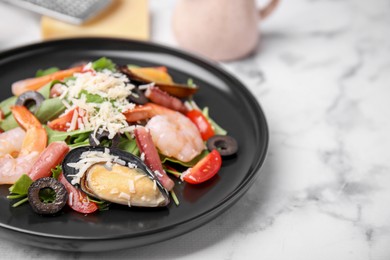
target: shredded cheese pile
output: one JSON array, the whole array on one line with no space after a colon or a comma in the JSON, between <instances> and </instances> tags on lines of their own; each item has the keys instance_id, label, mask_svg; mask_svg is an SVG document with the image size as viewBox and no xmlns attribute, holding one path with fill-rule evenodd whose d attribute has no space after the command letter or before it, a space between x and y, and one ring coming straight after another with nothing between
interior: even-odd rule
<instances>
[{"instance_id":1,"label":"shredded cheese pile","mask_svg":"<svg viewBox=\"0 0 390 260\"><path fill-rule=\"evenodd\" d=\"M121 112L133 109L135 104L131 103L126 99L134 88L126 76L120 73L107 70L97 72L91 69L91 64L85 66L86 72L74 74L74 79L69 80L66 88L60 97L67 109L64 113L74 110L72 120L70 123L67 131L73 131L77 128L83 130L93 130L95 136L97 131L101 133L106 130L109 133L108 138L112 139L117 133L122 133L132 131L133 127L128 124L125 117ZM98 101L94 101L88 100L88 95L95 95L95 98L98 97Z\"/></svg>"}]
</instances>

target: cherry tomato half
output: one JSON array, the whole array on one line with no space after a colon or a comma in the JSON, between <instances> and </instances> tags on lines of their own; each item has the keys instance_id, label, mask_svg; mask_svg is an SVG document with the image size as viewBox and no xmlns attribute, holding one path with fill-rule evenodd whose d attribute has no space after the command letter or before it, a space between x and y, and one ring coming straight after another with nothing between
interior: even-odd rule
<instances>
[{"instance_id":1,"label":"cherry tomato half","mask_svg":"<svg viewBox=\"0 0 390 260\"><path fill-rule=\"evenodd\" d=\"M200 132L202 139L205 141L209 138L215 134L214 131L214 130L210 123L200 110L194 109L186 113L186 115L197 127Z\"/></svg>"},{"instance_id":2,"label":"cherry tomato half","mask_svg":"<svg viewBox=\"0 0 390 260\"><path fill-rule=\"evenodd\" d=\"M210 179L217 174L220 169L222 164L222 160L220 155L217 150L212 150L207 156L202 159L194 166L190 168L183 172L181 178L186 182L192 184L198 184L206 181Z\"/></svg>"}]
</instances>

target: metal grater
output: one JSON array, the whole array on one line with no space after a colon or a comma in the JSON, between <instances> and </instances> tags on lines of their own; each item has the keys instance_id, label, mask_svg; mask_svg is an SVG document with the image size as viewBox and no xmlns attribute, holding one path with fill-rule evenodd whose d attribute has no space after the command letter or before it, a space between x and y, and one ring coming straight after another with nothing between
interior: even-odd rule
<instances>
[{"instance_id":1,"label":"metal grater","mask_svg":"<svg viewBox=\"0 0 390 260\"><path fill-rule=\"evenodd\" d=\"M62 21L75 24L81 24L95 16L111 4L112 0L0 0L0 1L4 2L21 7L25 9L49 16Z\"/></svg>"}]
</instances>

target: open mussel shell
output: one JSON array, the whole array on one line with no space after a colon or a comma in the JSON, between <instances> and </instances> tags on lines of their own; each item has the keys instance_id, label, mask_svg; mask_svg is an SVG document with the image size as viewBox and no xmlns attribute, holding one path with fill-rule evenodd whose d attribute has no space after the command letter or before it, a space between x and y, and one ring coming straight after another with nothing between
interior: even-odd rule
<instances>
[{"instance_id":1,"label":"open mussel shell","mask_svg":"<svg viewBox=\"0 0 390 260\"><path fill-rule=\"evenodd\" d=\"M173 96L180 98L186 98L193 95L197 92L199 88L196 86L190 86L182 84L172 83L165 83L146 78L145 77L138 74L133 70L128 68L127 66L122 66L118 68L122 73L126 74L131 81L137 85L144 84L154 83L154 85L158 87L162 90Z\"/></svg>"},{"instance_id":2,"label":"open mussel shell","mask_svg":"<svg viewBox=\"0 0 390 260\"><path fill-rule=\"evenodd\" d=\"M162 207L168 205L170 201L168 192L163 187L149 168L145 165L141 159L134 155L115 148L97 147L87 146L73 149L64 159L62 165L63 173L66 179L71 183L75 176L80 176L79 183L74 185L92 197L102 200L118 204L141 207ZM100 154L97 158L101 158L101 154L112 156L117 158L118 160L108 163L103 162L93 159L96 153ZM81 170L77 167L83 167L85 173L81 176L77 173Z\"/></svg>"}]
</instances>

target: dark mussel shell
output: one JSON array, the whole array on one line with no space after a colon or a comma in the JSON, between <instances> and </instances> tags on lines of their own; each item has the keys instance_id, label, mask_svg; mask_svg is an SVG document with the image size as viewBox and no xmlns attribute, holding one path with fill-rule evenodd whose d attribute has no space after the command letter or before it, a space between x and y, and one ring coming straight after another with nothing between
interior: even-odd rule
<instances>
[{"instance_id":1,"label":"dark mussel shell","mask_svg":"<svg viewBox=\"0 0 390 260\"><path fill-rule=\"evenodd\" d=\"M154 174L144 163L140 158L132 154L116 148L112 147L109 148L97 146L98 147L88 146L76 148L70 151L64 159L62 163L63 174L70 184L74 178L72 176L76 175L78 170L68 165L70 163L77 163L80 159L81 155L85 152L104 152L108 150L109 154L114 156L118 156L122 160L128 163L136 165L138 170L142 171L148 178L156 183L156 186L161 193L164 198L164 203L158 206L165 206L169 204L170 200L168 191L163 187ZM85 190L82 184L82 180L79 184L73 185L81 189L89 195L93 197L99 198L99 196L95 196L95 194L91 194L88 190Z\"/></svg>"},{"instance_id":2,"label":"dark mussel shell","mask_svg":"<svg viewBox=\"0 0 390 260\"><path fill-rule=\"evenodd\" d=\"M198 91L199 87L195 86L190 86L182 84L172 83L174 84L168 84L164 83L154 82L154 85L158 87L162 90L173 96L180 98L186 98L193 95ZM153 83L153 81L144 78L139 75L138 75L132 71L126 66L121 66L117 69L124 74L126 74L131 81L136 85Z\"/></svg>"}]
</instances>

